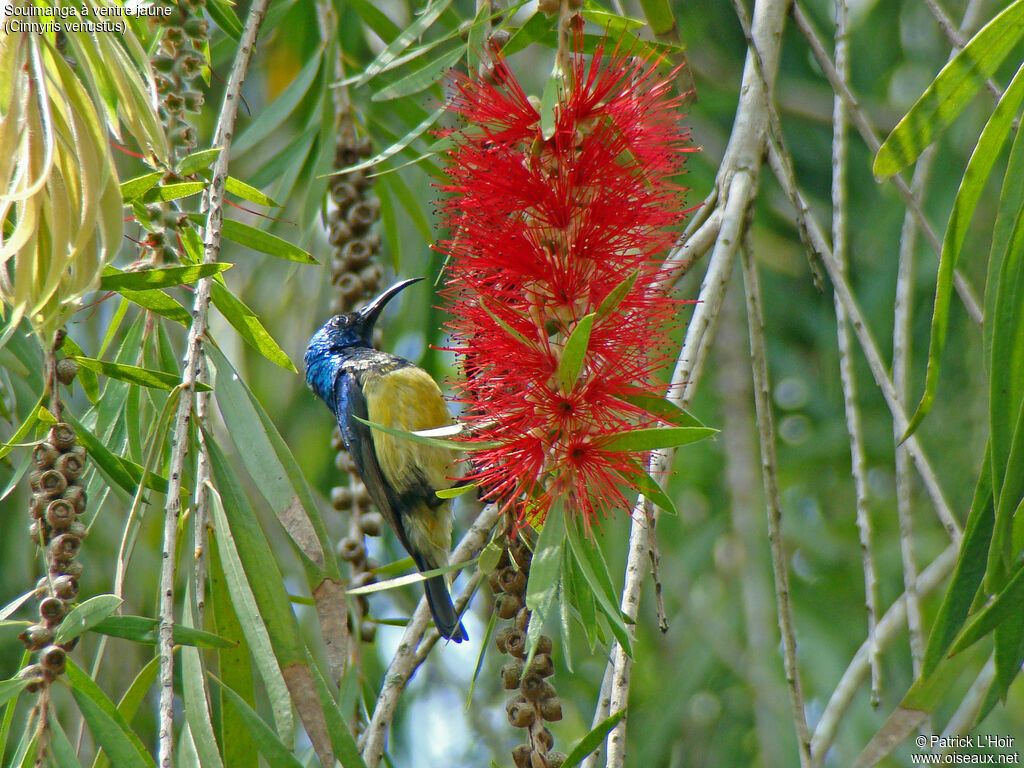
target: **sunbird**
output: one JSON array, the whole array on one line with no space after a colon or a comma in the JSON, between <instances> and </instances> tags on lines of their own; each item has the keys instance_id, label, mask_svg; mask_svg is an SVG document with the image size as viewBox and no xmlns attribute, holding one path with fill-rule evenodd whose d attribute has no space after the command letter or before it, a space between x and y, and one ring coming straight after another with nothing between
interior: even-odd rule
<instances>
[{"instance_id":1,"label":"sunbird","mask_svg":"<svg viewBox=\"0 0 1024 768\"><path fill-rule=\"evenodd\" d=\"M403 289L424 278L414 278L392 285L360 311L333 316L311 338L305 356L307 384L335 415L345 445L372 500L421 572L447 566L452 530L451 501L437 497L436 491L452 487L453 453L448 449L417 443L369 427L354 417L409 432L446 426L453 422L437 382L425 371L402 357L373 349L371 340L375 324L386 304ZM441 635L458 643L469 638L454 607L444 574L425 579L425 593L436 626Z\"/></svg>"}]
</instances>

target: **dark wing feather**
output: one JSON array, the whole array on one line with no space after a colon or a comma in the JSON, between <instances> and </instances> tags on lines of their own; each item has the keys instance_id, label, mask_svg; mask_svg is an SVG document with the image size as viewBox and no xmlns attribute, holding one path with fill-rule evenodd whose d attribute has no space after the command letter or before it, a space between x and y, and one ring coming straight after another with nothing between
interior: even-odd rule
<instances>
[{"instance_id":1,"label":"dark wing feather","mask_svg":"<svg viewBox=\"0 0 1024 768\"><path fill-rule=\"evenodd\" d=\"M368 410L359 379L354 372L342 369L335 382L335 396L339 407L337 413L339 426L343 440L352 457L358 473L375 505L395 532L404 548L409 551L411 547L397 512L401 508L398 500L384 479L377 460L371 428L353 418L353 414L364 420L368 420Z\"/></svg>"}]
</instances>

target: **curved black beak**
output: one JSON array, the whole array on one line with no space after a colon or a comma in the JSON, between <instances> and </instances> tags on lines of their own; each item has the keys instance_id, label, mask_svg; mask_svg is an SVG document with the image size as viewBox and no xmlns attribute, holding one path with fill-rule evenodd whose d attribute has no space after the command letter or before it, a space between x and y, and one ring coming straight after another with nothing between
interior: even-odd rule
<instances>
[{"instance_id":1,"label":"curved black beak","mask_svg":"<svg viewBox=\"0 0 1024 768\"><path fill-rule=\"evenodd\" d=\"M424 279L423 277L416 277L394 284L388 288L358 312L359 320L365 340L369 343L375 323L386 305L391 299L407 287Z\"/></svg>"}]
</instances>

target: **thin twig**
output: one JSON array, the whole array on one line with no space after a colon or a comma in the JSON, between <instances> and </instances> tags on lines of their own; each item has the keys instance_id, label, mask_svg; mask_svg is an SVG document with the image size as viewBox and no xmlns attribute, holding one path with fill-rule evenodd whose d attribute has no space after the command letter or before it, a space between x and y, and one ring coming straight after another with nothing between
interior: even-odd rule
<instances>
[{"instance_id":1,"label":"thin twig","mask_svg":"<svg viewBox=\"0 0 1024 768\"><path fill-rule=\"evenodd\" d=\"M160 681L158 755L160 768L171 768L173 761L173 646L175 557L184 461L189 441L189 427L193 406L194 386L201 373L203 362L202 339L206 335L212 278L204 278L197 283L182 375L182 389L171 438L167 495L165 509L160 587L158 651L160 658ZM204 210L208 210L204 233L204 263L215 263L220 245L225 187L231 143L241 90L258 32L269 0L253 0L248 15L227 85L212 146L222 149L214 163L212 180L204 196Z\"/></svg>"},{"instance_id":2,"label":"thin twig","mask_svg":"<svg viewBox=\"0 0 1024 768\"><path fill-rule=\"evenodd\" d=\"M803 35L836 94L843 99L853 124L872 153L877 153L881 143L873 127L856 99L838 74L819 37L798 3L793 2L792 13L797 27ZM916 218L922 232L937 256L942 250L940 239L925 214L919 200L901 175L896 174L889 178L906 205ZM980 327L982 321L982 312L978 299L960 271L956 269L954 281L957 292L970 318Z\"/></svg>"},{"instance_id":3,"label":"thin twig","mask_svg":"<svg viewBox=\"0 0 1024 768\"><path fill-rule=\"evenodd\" d=\"M871 649L871 705L877 707L881 699L881 664L874 636L877 613L877 580L871 546L871 523L868 511L868 489L865 450L857 397L851 338L846 314L839 299L834 295L840 375L851 458L851 471L854 482L856 518L864 578L868 644ZM836 94L833 103L832 185L832 233L833 253L844 275L847 269L847 229L846 222L847 112L845 102ZM836 0L835 54L837 74L844 84L849 83L848 36L848 11L846 0Z\"/></svg>"},{"instance_id":4,"label":"thin twig","mask_svg":"<svg viewBox=\"0 0 1024 768\"><path fill-rule=\"evenodd\" d=\"M909 422L906 412L899 400L876 343L853 295L848 282L836 263L831 251L796 184L792 160L776 136L768 144L768 162L784 191L792 202L799 225L806 233L809 245L823 262L864 354L877 387L883 395L898 430L905 432ZM911 435L904 443L917 469L942 524L953 541L959 542L962 533L938 482L936 475L915 434Z\"/></svg>"},{"instance_id":5,"label":"thin twig","mask_svg":"<svg viewBox=\"0 0 1024 768\"><path fill-rule=\"evenodd\" d=\"M778 642L774 632L771 589L766 577L769 569L765 556L767 537L757 444L751 370L742 295L735 291L725 301L715 353L715 389L721 401L722 415L721 451L725 464L725 487L728 491L731 525L742 555L742 567L738 575L745 632L745 645L740 656L744 667L738 676L750 682L750 697L760 749L760 762L767 767L786 764L786 750L778 724L785 716L783 682L774 660Z\"/></svg>"},{"instance_id":6,"label":"thin twig","mask_svg":"<svg viewBox=\"0 0 1024 768\"><path fill-rule=\"evenodd\" d=\"M778 485L775 447L776 439L770 400L770 387L764 333L764 319L758 272L751 249L747 246L740 252L747 302L747 313L754 387L754 397L761 454L761 462L768 523L768 533L775 586L778 619L782 639L784 667L798 743L798 748L801 767L807 768L811 765L810 732L807 722L797 656L795 629L791 603L787 561L781 530L782 505Z\"/></svg>"},{"instance_id":7,"label":"thin twig","mask_svg":"<svg viewBox=\"0 0 1024 768\"><path fill-rule=\"evenodd\" d=\"M731 134L716 181L717 202L724 212L697 304L673 373L668 398L683 407L692 400L714 333L714 327L733 265L749 205L755 192L762 159L769 100L764 83L774 83L788 0L760 0L755 6L752 39L760 50L758 63L748 51L740 92L741 96ZM644 571L641 564L647 556L646 543L650 526L657 521L657 509L648 518L645 514L646 502L641 497L632 516L629 552L621 604L629 616L635 620ZM621 712L627 701L630 682L631 661L616 642L609 662L613 667L608 713ZM625 760L625 736L627 719L623 718L607 738L607 768L622 768ZM651 461L651 474L662 483L673 451L655 451Z\"/></svg>"},{"instance_id":8,"label":"thin twig","mask_svg":"<svg viewBox=\"0 0 1024 768\"><path fill-rule=\"evenodd\" d=\"M965 31L973 27L973 16L982 3L972 0L964 14L964 18L959 29L954 25L953 21L937 0L922 0L937 22L952 47L954 57L966 44ZM997 102L1001 97L1002 91L992 78L987 78L985 82L988 89Z\"/></svg>"},{"instance_id":9,"label":"thin twig","mask_svg":"<svg viewBox=\"0 0 1024 768\"><path fill-rule=\"evenodd\" d=\"M942 733L942 737L949 743L957 743L954 737L966 735L974 728L978 721L978 717L986 701L996 673L994 654L990 656L964 696Z\"/></svg>"},{"instance_id":10,"label":"thin twig","mask_svg":"<svg viewBox=\"0 0 1024 768\"><path fill-rule=\"evenodd\" d=\"M714 332L714 326L725 292L744 222L744 212L753 195L750 172L745 169L732 176L723 221L687 334L676 365L667 397L684 408L692 400ZM642 496L633 511L624 584L620 608L635 623L644 576L651 528L656 524L658 510L650 510ZM632 661L617 642L613 647L609 663L612 671L608 702L608 715L623 710L627 702ZM621 768L625 763L625 716L607 737L607 768ZM663 450L653 453L649 473L663 484L674 450Z\"/></svg>"},{"instance_id":11,"label":"thin twig","mask_svg":"<svg viewBox=\"0 0 1024 768\"><path fill-rule=\"evenodd\" d=\"M904 585L907 605L907 622L913 672L916 678L921 668L924 650L922 614L916 588L918 569L914 545L914 532L911 497L910 457L905 446L901 444L903 434L894 425L895 455L895 473L897 512ZM914 218L908 210L904 218L901 235L894 306L893 355L892 374L894 389L901 404L907 404L910 363L914 257L917 229ZM928 178L936 153L932 148L923 153L915 169L912 185L915 190L922 192Z\"/></svg>"},{"instance_id":12,"label":"thin twig","mask_svg":"<svg viewBox=\"0 0 1024 768\"><path fill-rule=\"evenodd\" d=\"M845 670L834 690L816 726L811 743L812 754L816 756L817 765L821 764L852 701L868 673L869 667L869 650L866 640L860 647ZM915 586L918 595L928 595L943 584L955 565L959 547L952 543L923 571ZM906 594L899 597L879 620L876 629L876 643L884 649L901 634L906 621Z\"/></svg>"},{"instance_id":13,"label":"thin twig","mask_svg":"<svg viewBox=\"0 0 1024 768\"><path fill-rule=\"evenodd\" d=\"M423 642L430 616L425 596L419 602L408 623L384 677L384 682L374 708L371 720L360 739L360 749L367 768L376 768L383 754L386 737L395 713L400 696L406 684L422 659L417 660L418 647ZM481 547L485 545L495 524L500 516L499 506L492 504L486 505L451 555L450 562L455 564L469 561ZM470 588L465 597L473 592ZM436 638L431 643L436 643Z\"/></svg>"}]
</instances>

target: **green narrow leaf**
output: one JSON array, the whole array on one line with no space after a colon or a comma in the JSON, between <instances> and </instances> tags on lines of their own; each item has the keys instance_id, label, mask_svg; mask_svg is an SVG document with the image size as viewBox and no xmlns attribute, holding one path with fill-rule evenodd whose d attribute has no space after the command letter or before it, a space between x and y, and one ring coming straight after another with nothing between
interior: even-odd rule
<instances>
[{"instance_id":1,"label":"green narrow leaf","mask_svg":"<svg viewBox=\"0 0 1024 768\"><path fill-rule=\"evenodd\" d=\"M149 190L142 198L144 203L167 202L179 199L193 195L203 191L206 187L206 182L181 182L156 187Z\"/></svg>"},{"instance_id":2,"label":"green narrow leaf","mask_svg":"<svg viewBox=\"0 0 1024 768\"><path fill-rule=\"evenodd\" d=\"M627 710L623 709L606 718L587 734L575 745L562 764L563 768L573 768L581 763L584 758L598 748L606 737L625 716Z\"/></svg>"},{"instance_id":3,"label":"green narrow leaf","mask_svg":"<svg viewBox=\"0 0 1024 768\"><path fill-rule=\"evenodd\" d=\"M434 0L413 22L396 37L392 41L374 60L367 65L355 87L361 87L382 70L413 42L421 38L423 34L451 4L452 0Z\"/></svg>"},{"instance_id":4,"label":"green narrow leaf","mask_svg":"<svg viewBox=\"0 0 1024 768\"><path fill-rule=\"evenodd\" d=\"M597 319L602 319L605 317L617 307L633 287L639 275L639 270L634 270L619 284L606 295L595 312Z\"/></svg>"},{"instance_id":5,"label":"green narrow leaf","mask_svg":"<svg viewBox=\"0 0 1024 768\"><path fill-rule=\"evenodd\" d=\"M130 496L134 494L144 474L143 466L112 453L91 431L86 429L66 408L62 417L75 427L78 440L86 449L90 461L97 465L105 477L118 485ZM162 493L167 493L167 479L151 471L145 473L145 483L147 487ZM172 398L178 396L172 393Z\"/></svg>"},{"instance_id":6,"label":"green narrow leaf","mask_svg":"<svg viewBox=\"0 0 1024 768\"><path fill-rule=\"evenodd\" d=\"M293 373L298 372L291 360L266 329L253 311L224 286L214 281L212 285L211 299L216 307L242 338L268 360Z\"/></svg>"},{"instance_id":7,"label":"green narrow leaf","mask_svg":"<svg viewBox=\"0 0 1024 768\"><path fill-rule=\"evenodd\" d=\"M158 639L159 623L157 619L132 615L108 616L91 628L94 632L143 644L155 645ZM173 640L175 644L213 648L234 648L235 643L216 634L177 623L173 629Z\"/></svg>"},{"instance_id":8,"label":"green narrow leaf","mask_svg":"<svg viewBox=\"0 0 1024 768\"><path fill-rule=\"evenodd\" d=\"M601 450L616 451L643 451L674 447L692 443L710 437L719 431L715 429L706 427L666 427L662 428L643 428L619 433L606 443L600 446Z\"/></svg>"},{"instance_id":9,"label":"green narrow leaf","mask_svg":"<svg viewBox=\"0 0 1024 768\"><path fill-rule=\"evenodd\" d=\"M210 0L206 5L206 10L217 25L230 37L236 42L240 40L243 28L233 9L226 0Z\"/></svg>"},{"instance_id":10,"label":"green narrow leaf","mask_svg":"<svg viewBox=\"0 0 1024 768\"><path fill-rule=\"evenodd\" d=\"M603 556L595 546L581 540L574 526L570 524L567 528L567 538L569 545L569 552L596 601L597 606L608 621L610 628L620 645L628 656L632 658L632 642L621 611L618 604L618 599L611 582Z\"/></svg>"},{"instance_id":11,"label":"green narrow leaf","mask_svg":"<svg viewBox=\"0 0 1024 768\"><path fill-rule=\"evenodd\" d=\"M439 448L443 448L453 451L476 451L492 449L499 446L497 442L479 441L468 442L425 436L416 432L411 432L380 424L354 416L355 419L375 430L404 439L410 442Z\"/></svg>"},{"instance_id":12,"label":"green narrow leaf","mask_svg":"<svg viewBox=\"0 0 1024 768\"><path fill-rule=\"evenodd\" d=\"M642 28L647 23L643 20L604 11L590 10L583 10L584 19L600 26L606 30L611 41L617 42L623 32ZM670 23L674 26L674 20L671 16L671 12L663 0L659 0L659 5L669 10Z\"/></svg>"},{"instance_id":13,"label":"green narrow leaf","mask_svg":"<svg viewBox=\"0 0 1024 768\"><path fill-rule=\"evenodd\" d=\"M214 628L218 634L233 641L236 647L219 651L218 656L219 677L248 702L255 702L255 689L249 647L233 605L224 568L211 568L208 617L212 617ZM223 746L222 755L226 768L248 768L258 763L258 751L241 718L234 709L223 705L223 694L219 692L216 700L220 714L219 730L220 742ZM216 531L211 531L208 541L211 563L222 563Z\"/></svg>"},{"instance_id":14,"label":"green narrow leaf","mask_svg":"<svg viewBox=\"0 0 1024 768\"><path fill-rule=\"evenodd\" d=\"M180 160L177 165L177 174L184 176L189 176L204 170L208 168L214 162L221 151L221 148L211 148L193 152Z\"/></svg>"},{"instance_id":15,"label":"green narrow leaf","mask_svg":"<svg viewBox=\"0 0 1024 768\"><path fill-rule=\"evenodd\" d=\"M553 23L543 11L536 11L510 38L502 50L502 55L506 57L523 50L551 31Z\"/></svg>"},{"instance_id":16,"label":"green narrow leaf","mask_svg":"<svg viewBox=\"0 0 1024 768\"><path fill-rule=\"evenodd\" d=\"M8 617L12 615L26 602L35 595L35 589L32 589L17 597L0 609L0 622L5 621Z\"/></svg>"},{"instance_id":17,"label":"green narrow leaf","mask_svg":"<svg viewBox=\"0 0 1024 768\"><path fill-rule=\"evenodd\" d=\"M242 721L260 752L267 759L268 764L280 768L303 768L302 764L292 755L291 751L259 715L242 697L214 676L210 674L210 679L216 683L227 700L237 713Z\"/></svg>"},{"instance_id":18,"label":"green narrow leaf","mask_svg":"<svg viewBox=\"0 0 1024 768\"><path fill-rule=\"evenodd\" d=\"M96 683L68 657L66 669L72 693L85 720L96 741L107 753L112 763L121 768L152 768L155 763L138 737Z\"/></svg>"},{"instance_id":19,"label":"green narrow leaf","mask_svg":"<svg viewBox=\"0 0 1024 768\"><path fill-rule=\"evenodd\" d=\"M590 313L581 318L565 343L556 373L559 387L563 393L571 392L582 370L596 313Z\"/></svg>"},{"instance_id":20,"label":"green narrow leaf","mask_svg":"<svg viewBox=\"0 0 1024 768\"><path fill-rule=\"evenodd\" d=\"M560 504L554 504L548 513L537 541L535 551L531 564L526 593L526 606L532 613L527 631L528 661L533 657L543 626L551 614L551 610L561 582L564 568L564 544L566 536L565 512Z\"/></svg>"},{"instance_id":21,"label":"green narrow leaf","mask_svg":"<svg viewBox=\"0 0 1024 768\"><path fill-rule=\"evenodd\" d=\"M133 291L125 289L118 292L125 299L150 311L187 327L191 321L191 313L176 300L159 290Z\"/></svg>"},{"instance_id":22,"label":"green narrow leaf","mask_svg":"<svg viewBox=\"0 0 1024 768\"><path fill-rule=\"evenodd\" d=\"M483 637L480 642L480 648L469 688L467 692L464 710L467 713L473 704L473 695L475 690L475 686L482 670L485 657L496 627L498 616L496 611L492 611Z\"/></svg>"},{"instance_id":23,"label":"green narrow leaf","mask_svg":"<svg viewBox=\"0 0 1024 768\"><path fill-rule=\"evenodd\" d=\"M72 357L80 366L114 379L146 387L172 391L182 384L179 376L136 366L128 365L90 358L76 356ZM195 391L211 391L211 387L200 382L194 382Z\"/></svg>"},{"instance_id":24,"label":"green narrow leaf","mask_svg":"<svg viewBox=\"0 0 1024 768\"><path fill-rule=\"evenodd\" d=\"M98 401L99 393L98 378L94 372L87 369L80 369L76 378L90 402L94 404ZM66 355L71 356L85 356L84 352L80 346L69 336L65 338L63 349Z\"/></svg>"},{"instance_id":25,"label":"green narrow leaf","mask_svg":"<svg viewBox=\"0 0 1024 768\"><path fill-rule=\"evenodd\" d=\"M0 460L4 457L16 446L24 441L38 422L39 420L38 415L46 396L44 393L30 411L24 422L18 428L7 443L0 445Z\"/></svg>"},{"instance_id":26,"label":"green narrow leaf","mask_svg":"<svg viewBox=\"0 0 1024 768\"><path fill-rule=\"evenodd\" d=\"M994 519L994 511L991 487L990 452L987 446L984 460L961 543L956 565L941 606L931 630L920 673L925 677L932 675L945 655L965 622L986 571L986 557L991 539Z\"/></svg>"},{"instance_id":27,"label":"green narrow leaf","mask_svg":"<svg viewBox=\"0 0 1024 768\"><path fill-rule=\"evenodd\" d=\"M995 682L999 697L1005 701L1010 686L1020 673L1022 662L1024 662L1024 610L1019 608L1006 618L994 629L994 664L996 672Z\"/></svg>"},{"instance_id":28,"label":"green narrow leaf","mask_svg":"<svg viewBox=\"0 0 1024 768\"><path fill-rule=\"evenodd\" d=\"M915 160L957 117L988 77L990 78L1024 33L1024 0L1016 0L977 33L966 45L942 70L920 98L893 130L877 152L872 170L878 178L886 178L895 174Z\"/></svg>"},{"instance_id":29,"label":"green narrow leaf","mask_svg":"<svg viewBox=\"0 0 1024 768\"><path fill-rule=\"evenodd\" d=\"M227 263L219 262L215 263L150 269L128 272L121 271L114 268L105 268L100 281L100 290L109 291L145 291L195 282L199 279L223 272L234 265Z\"/></svg>"},{"instance_id":30,"label":"green narrow leaf","mask_svg":"<svg viewBox=\"0 0 1024 768\"><path fill-rule=\"evenodd\" d=\"M58 644L66 643L98 624L115 612L122 603L122 599L112 594L104 594L95 596L76 606L65 616L56 630L54 642Z\"/></svg>"},{"instance_id":31,"label":"green narrow leaf","mask_svg":"<svg viewBox=\"0 0 1024 768\"><path fill-rule=\"evenodd\" d=\"M56 708L50 707L48 711L48 718L50 731L48 744L53 763L56 768L77 768L81 766L75 750L71 744L57 716Z\"/></svg>"},{"instance_id":32,"label":"green narrow leaf","mask_svg":"<svg viewBox=\"0 0 1024 768\"><path fill-rule=\"evenodd\" d=\"M1024 64L1018 70L985 126L969 161L955 199L941 249L935 295L926 373L925 390L902 439L906 440L916 429L931 409L937 388L947 333L955 272L968 228L993 166L1000 154L1024 96Z\"/></svg>"},{"instance_id":33,"label":"green narrow leaf","mask_svg":"<svg viewBox=\"0 0 1024 768\"><path fill-rule=\"evenodd\" d=\"M406 97L423 91L437 83L464 57L466 48L461 45L456 48L445 53L429 57L423 65L391 84L373 94L370 101L379 102L388 101Z\"/></svg>"},{"instance_id":34,"label":"green narrow leaf","mask_svg":"<svg viewBox=\"0 0 1024 768\"><path fill-rule=\"evenodd\" d=\"M623 400L644 410L677 427L705 427L703 423L691 414L665 398L646 394L640 392L623 396Z\"/></svg>"},{"instance_id":35,"label":"green narrow leaf","mask_svg":"<svg viewBox=\"0 0 1024 768\"><path fill-rule=\"evenodd\" d=\"M261 205L269 207L281 207L281 205L254 187L232 176L228 176L225 183L225 189L228 193L233 194L245 200Z\"/></svg>"},{"instance_id":36,"label":"green narrow leaf","mask_svg":"<svg viewBox=\"0 0 1024 768\"><path fill-rule=\"evenodd\" d=\"M393 39L399 34L400 30L389 17L380 10L377 5L369 0L351 0L350 5L373 32L383 40Z\"/></svg>"},{"instance_id":37,"label":"green narrow leaf","mask_svg":"<svg viewBox=\"0 0 1024 768\"><path fill-rule=\"evenodd\" d=\"M670 34L676 26L675 18L670 3L666 0L640 0L640 4L647 22L650 26L653 33L658 37Z\"/></svg>"},{"instance_id":38,"label":"green narrow leaf","mask_svg":"<svg viewBox=\"0 0 1024 768\"><path fill-rule=\"evenodd\" d=\"M411 222L423 238L425 243L433 243L434 236L429 222L419 202L400 174L389 174L388 181L389 189L402 207ZM398 256L394 255L393 259L397 264Z\"/></svg>"},{"instance_id":39,"label":"green narrow leaf","mask_svg":"<svg viewBox=\"0 0 1024 768\"><path fill-rule=\"evenodd\" d=\"M204 768L224 768L224 766L214 732L203 661L198 650L194 647L183 647L180 652L181 662L182 694L185 717L194 742L200 765ZM185 599L182 617L187 624L195 623L192 608L191 584Z\"/></svg>"},{"instance_id":40,"label":"green narrow leaf","mask_svg":"<svg viewBox=\"0 0 1024 768\"><path fill-rule=\"evenodd\" d=\"M318 666L309 657L308 662L312 671L316 688L326 720L332 748L337 759L344 768L366 768L360 752L341 708L332 695L328 684ZM345 691L347 687L357 687L354 681L342 679L341 691ZM346 674L350 674L353 667Z\"/></svg>"},{"instance_id":41,"label":"green narrow leaf","mask_svg":"<svg viewBox=\"0 0 1024 768\"><path fill-rule=\"evenodd\" d=\"M477 489L477 484L463 484L465 485L453 486L452 488L435 491L435 494L438 498L447 499L455 498Z\"/></svg>"},{"instance_id":42,"label":"green narrow leaf","mask_svg":"<svg viewBox=\"0 0 1024 768\"><path fill-rule=\"evenodd\" d=\"M219 493L211 488L210 499L211 516L221 568L233 608L244 636L252 651L252 657L266 689L275 723L277 732L285 735L291 742L294 726L290 696L279 665L258 603L225 513L225 505ZM229 489L230 496L234 499L234 491ZM212 452L220 453L214 445Z\"/></svg>"},{"instance_id":43,"label":"green narrow leaf","mask_svg":"<svg viewBox=\"0 0 1024 768\"><path fill-rule=\"evenodd\" d=\"M222 223L222 233L224 237L254 250L287 260L307 264L319 264L309 253L281 238L246 224L230 219L224 219ZM188 215L192 221L201 225L205 223L205 217L201 214L194 213Z\"/></svg>"},{"instance_id":44,"label":"green narrow leaf","mask_svg":"<svg viewBox=\"0 0 1024 768\"><path fill-rule=\"evenodd\" d=\"M217 403L225 424L249 474L293 541L307 568L311 589L325 577L341 578L335 560L326 554L332 551L327 531L311 492L297 463L275 427L255 397L219 349L211 346L208 352L216 372Z\"/></svg>"},{"instance_id":45,"label":"green narrow leaf","mask_svg":"<svg viewBox=\"0 0 1024 768\"><path fill-rule=\"evenodd\" d=\"M140 197L157 184L164 174L157 172L153 172L126 181L120 184L121 193L123 200L126 205Z\"/></svg>"},{"instance_id":46,"label":"green narrow leaf","mask_svg":"<svg viewBox=\"0 0 1024 768\"><path fill-rule=\"evenodd\" d=\"M292 81L271 104L267 105L237 139L232 144L231 150L233 159L238 157L258 144L280 126L291 115L307 93L320 72L323 59L323 47L319 46Z\"/></svg>"},{"instance_id":47,"label":"green narrow leaf","mask_svg":"<svg viewBox=\"0 0 1024 768\"><path fill-rule=\"evenodd\" d=\"M969 647L1004 621L1024 610L1024 567L1019 567L1002 591L969 621L951 647L950 654L954 655Z\"/></svg>"},{"instance_id":48,"label":"green narrow leaf","mask_svg":"<svg viewBox=\"0 0 1024 768\"><path fill-rule=\"evenodd\" d=\"M556 128L556 111L560 98L562 86L562 78L560 73L554 72L547 79L542 93L540 117L540 123L542 136L545 141L550 140L554 135Z\"/></svg>"},{"instance_id":49,"label":"green narrow leaf","mask_svg":"<svg viewBox=\"0 0 1024 768\"><path fill-rule=\"evenodd\" d=\"M18 678L16 677L11 679L0 682L0 705L3 705L15 697L19 695L30 682L30 678Z\"/></svg>"},{"instance_id":50,"label":"green narrow leaf","mask_svg":"<svg viewBox=\"0 0 1024 768\"><path fill-rule=\"evenodd\" d=\"M387 148L370 158L351 166L341 169L330 174L332 176L342 176L356 171L375 167L406 149L411 144L434 125L447 110L442 106L431 113L412 129L398 140L390 144Z\"/></svg>"},{"instance_id":51,"label":"green narrow leaf","mask_svg":"<svg viewBox=\"0 0 1024 768\"><path fill-rule=\"evenodd\" d=\"M626 481L647 499L669 514L677 515L678 513L673 501L639 462L632 461L637 474L630 474L620 471L620 473Z\"/></svg>"}]
</instances>

